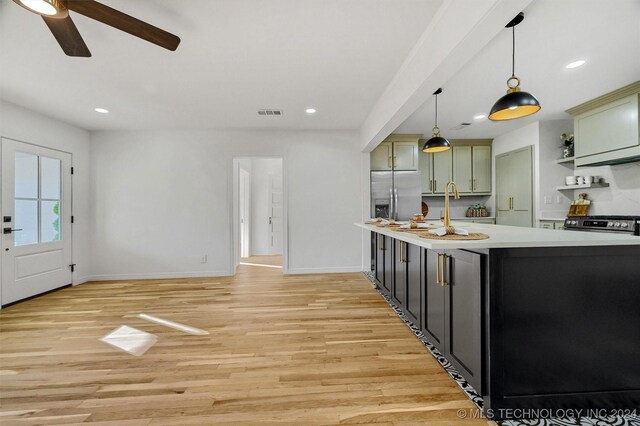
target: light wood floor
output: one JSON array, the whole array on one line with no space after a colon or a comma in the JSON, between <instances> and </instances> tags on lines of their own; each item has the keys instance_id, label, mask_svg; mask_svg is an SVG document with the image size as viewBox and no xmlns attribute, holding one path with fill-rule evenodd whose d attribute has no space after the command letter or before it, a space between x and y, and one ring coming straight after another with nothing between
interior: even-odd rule
<instances>
[{"instance_id":1,"label":"light wood floor","mask_svg":"<svg viewBox=\"0 0 640 426\"><path fill-rule=\"evenodd\" d=\"M66 424L88 422L117 425L196 424L334 424L338 423L459 425L487 425L483 420L459 420L456 411L475 407L361 274L342 274L283 276L280 269L241 265L234 278L180 279L89 283L63 290L0 310L0 424ZM123 323L159 336L158 342L141 357L130 356L97 340ZM207 330L210 335L191 335L136 318L142 312Z\"/></svg>"}]
</instances>

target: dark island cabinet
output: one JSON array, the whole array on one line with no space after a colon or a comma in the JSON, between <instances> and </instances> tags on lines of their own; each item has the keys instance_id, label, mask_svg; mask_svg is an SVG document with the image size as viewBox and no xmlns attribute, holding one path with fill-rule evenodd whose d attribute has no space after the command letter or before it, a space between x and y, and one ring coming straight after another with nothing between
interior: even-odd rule
<instances>
[{"instance_id":1,"label":"dark island cabinet","mask_svg":"<svg viewBox=\"0 0 640 426\"><path fill-rule=\"evenodd\" d=\"M427 250L426 269L424 331L428 338L477 391L481 392L482 346L482 269L482 254L462 250Z\"/></svg>"},{"instance_id":2,"label":"dark island cabinet","mask_svg":"<svg viewBox=\"0 0 640 426\"><path fill-rule=\"evenodd\" d=\"M411 244L407 244L406 258L407 272L407 283L406 296L405 313L414 324L420 329L422 320L422 295L424 282L423 273L424 269L423 264L426 251L424 248Z\"/></svg>"},{"instance_id":3,"label":"dark island cabinet","mask_svg":"<svg viewBox=\"0 0 640 426\"><path fill-rule=\"evenodd\" d=\"M383 273L382 288L387 294L391 294L393 286L394 274L395 274L394 267L394 239L390 237L386 236L382 236L383 265Z\"/></svg>"},{"instance_id":4,"label":"dark island cabinet","mask_svg":"<svg viewBox=\"0 0 640 426\"><path fill-rule=\"evenodd\" d=\"M441 260L440 253L432 250L426 250L426 260L425 287L424 291L425 297L425 306L423 318L423 331L427 337L432 343L441 353L445 354L445 287L440 284L440 267L438 263Z\"/></svg>"},{"instance_id":5,"label":"dark island cabinet","mask_svg":"<svg viewBox=\"0 0 640 426\"><path fill-rule=\"evenodd\" d=\"M391 295L393 301L404 310L406 309L407 270L406 252L408 244L405 242L398 240L394 240L395 259L394 266L394 284L392 288Z\"/></svg>"},{"instance_id":6,"label":"dark island cabinet","mask_svg":"<svg viewBox=\"0 0 640 426\"><path fill-rule=\"evenodd\" d=\"M487 255L461 250L429 250L378 233L372 243L375 252L372 256L374 274L379 288L388 295L414 325L421 329L433 344L478 392L482 392L482 304L483 286L486 280L484 263Z\"/></svg>"},{"instance_id":7,"label":"dark island cabinet","mask_svg":"<svg viewBox=\"0 0 640 426\"><path fill-rule=\"evenodd\" d=\"M421 247L397 240L394 245L395 251L395 279L392 292L392 298L395 303L402 308L404 313L417 327L421 326L422 273L423 269L422 264L423 257L421 252L425 251Z\"/></svg>"},{"instance_id":8,"label":"dark island cabinet","mask_svg":"<svg viewBox=\"0 0 640 426\"><path fill-rule=\"evenodd\" d=\"M372 255L374 266L374 276L378 286L382 286L384 279L384 237L380 234L372 233L373 237L373 245L372 243L373 255Z\"/></svg>"}]
</instances>

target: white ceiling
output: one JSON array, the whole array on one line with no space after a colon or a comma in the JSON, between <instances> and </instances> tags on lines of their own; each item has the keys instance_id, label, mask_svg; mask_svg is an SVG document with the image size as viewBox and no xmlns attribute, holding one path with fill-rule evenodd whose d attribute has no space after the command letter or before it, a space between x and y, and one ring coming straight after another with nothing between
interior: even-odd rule
<instances>
[{"instance_id":1,"label":"white ceiling","mask_svg":"<svg viewBox=\"0 0 640 426\"><path fill-rule=\"evenodd\" d=\"M442 83L443 93L438 97L439 123L443 136L450 138L492 138L538 120L570 118L565 110L640 79L640 2L636 0L535 0L525 11L525 19L516 29L516 75L522 79L521 88L533 94L541 103L543 110L529 117L505 122L477 121L472 118L477 114L488 114L494 102L506 92L506 80L511 74L511 30L505 29L478 54L456 75ZM397 129L397 133L421 133L430 136L434 121L434 100L432 97ZM577 59L587 60L584 66L570 70L565 69L565 65ZM450 130L462 122L469 122L473 124L462 130Z\"/></svg>"},{"instance_id":2,"label":"white ceiling","mask_svg":"<svg viewBox=\"0 0 640 426\"><path fill-rule=\"evenodd\" d=\"M171 0L102 0L106 4L180 36L183 41L176 52L170 52L72 12L72 16L92 54L93 58L73 58L65 56L42 20L9 0L0 0L0 98L90 130L160 128L219 128L258 127L324 129L358 129L436 12L442 0ZM259 108L284 109L284 117L272 118L256 115ZM94 112L95 107L105 107L112 112L104 116ZM303 110L311 105L319 111L314 115L306 115Z\"/></svg>"}]
</instances>

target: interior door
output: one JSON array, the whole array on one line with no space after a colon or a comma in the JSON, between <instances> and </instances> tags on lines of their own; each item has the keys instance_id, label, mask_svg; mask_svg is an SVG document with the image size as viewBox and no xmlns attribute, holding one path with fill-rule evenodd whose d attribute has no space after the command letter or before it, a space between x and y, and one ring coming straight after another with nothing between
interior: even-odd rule
<instances>
[{"instance_id":1,"label":"interior door","mask_svg":"<svg viewBox=\"0 0 640 426\"><path fill-rule=\"evenodd\" d=\"M282 175L271 174L269 177L269 189L270 215L269 219L270 223L270 238L269 253L272 255L281 255L283 250L283 198Z\"/></svg>"},{"instance_id":2,"label":"interior door","mask_svg":"<svg viewBox=\"0 0 640 426\"><path fill-rule=\"evenodd\" d=\"M240 177L239 188L240 192L239 197L240 227L240 235L241 257L250 257L250 199L251 194L250 191L250 173L243 169L240 169Z\"/></svg>"},{"instance_id":3,"label":"interior door","mask_svg":"<svg viewBox=\"0 0 640 426\"><path fill-rule=\"evenodd\" d=\"M1 303L4 305L61 287L72 283L71 258L71 154L3 138L1 142L2 162L2 227L1 244L2 260Z\"/></svg>"},{"instance_id":4,"label":"interior door","mask_svg":"<svg viewBox=\"0 0 640 426\"><path fill-rule=\"evenodd\" d=\"M514 177L511 172L511 154L503 154L496 157L496 205L498 214L503 213L508 213L511 209L511 205L512 185Z\"/></svg>"}]
</instances>

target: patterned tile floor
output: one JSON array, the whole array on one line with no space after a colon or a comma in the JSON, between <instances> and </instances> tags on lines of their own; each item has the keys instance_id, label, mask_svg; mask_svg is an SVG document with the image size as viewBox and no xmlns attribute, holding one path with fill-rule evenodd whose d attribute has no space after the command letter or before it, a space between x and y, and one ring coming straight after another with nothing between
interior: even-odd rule
<instances>
[{"instance_id":1,"label":"patterned tile floor","mask_svg":"<svg viewBox=\"0 0 640 426\"><path fill-rule=\"evenodd\" d=\"M483 408L484 402L481 396L431 343L420 330L410 320L394 302L378 288L375 281L373 272L364 272L364 274L372 283L377 291L387 302L394 311L400 317L416 336L438 361L452 378L479 409ZM497 422L502 426L640 426L640 415L635 416L615 416L592 418L587 417L575 418L560 418L540 419L518 420L508 420Z\"/></svg>"}]
</instances>

